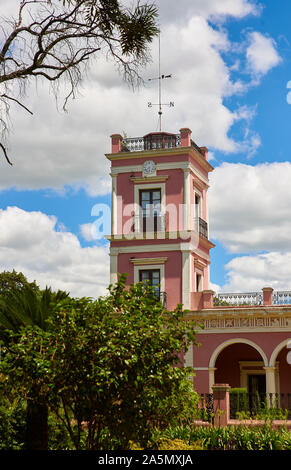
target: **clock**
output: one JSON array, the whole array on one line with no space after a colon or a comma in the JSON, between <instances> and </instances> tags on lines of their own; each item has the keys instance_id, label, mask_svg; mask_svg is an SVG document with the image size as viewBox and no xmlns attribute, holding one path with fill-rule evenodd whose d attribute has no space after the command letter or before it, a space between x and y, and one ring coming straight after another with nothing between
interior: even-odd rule
<instances>
[{"instance_id":1,"label":"clock","mask_svg":"<svg viewBox=\"0 0 291 470\"><path fill-rule=\"evenodd\" d=\"M145 162L143 168L143 176L155 176L156 174L156 165L153 160L149 160Z\"/></svg>"}]
</instances>

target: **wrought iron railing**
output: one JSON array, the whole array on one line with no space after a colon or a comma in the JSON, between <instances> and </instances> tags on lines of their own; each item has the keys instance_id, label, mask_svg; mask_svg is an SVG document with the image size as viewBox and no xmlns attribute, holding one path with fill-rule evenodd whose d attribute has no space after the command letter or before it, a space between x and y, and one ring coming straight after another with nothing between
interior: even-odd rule
<instances>
[{"instance_id":1,"label":"wrought iron railing","mask_svg":"<svg viewBox=\"0 0 291 470\"><path fill-rule=\"evenodd\" d=\"M122 142L122 147L123 151L127 151L131 152L140 151L172 148L176 148L181 146L181 138L180 134L154 133L142 137L123 138ZM202 156L203 154L201 148L191 139L191 146L197 150Z\"/></svg>"},{"instance_id":2,"label":"wrought iron railing","mask_svg":"<svg viewBox=\"0 0 291 470\"><path fill-rule=\"evenodd\" d=\"M197 411L197 419L200 420L207 422L212 422L214 414L213 398L213 394L209 393L203 393L201 394L200 394Z\"/></svg>"},{"instance_id":3,"label":"wrought iron railing","mask_svg":"<svg viewBox=\"0 0 291 470\"><path fill-rule=\"evenodd\" d=\"M291 419L291 393L251 393L247 392L236 394L238 393L230 393L230 419L243 419L252 418L260 420L275 420Z\"/></svg>"},{"instance_id":4,"label":"wrought iron railing","mask_svg":"<svg viewBox=\"0 0 291 470\"><path fill-rule=\"evenodd\" d=\"M200 147L191 139L191 146L195 148L202 156L204 156L202 151Z\"/></svg>"},{"instance_id":5,"label":"wrought iron railing","mask_svg":"<svg viewBox=\"0 0 291 470\"><path fill-rule=\"evenodd\" d=\"M127 151L131 152L138 151L151 150L167 148L171 148L180 147L180 134L160 134L151 134L147 136L143 137L124 138L122 141L123 151Z\"/></svg>"},{"instance_id":6,"label":"wrought iron railing","mask_svg":"<svg viewBox=\"0 0 291 470\"><path fill-rule=\"evenodd\" d=\"M167 293L165 292L161 292L160 291L159 296L160 301L165 309L167 306Z\"/></svg>"},{"instance_id":7,"label":"wrought iron railing","mask_svg":"<svg viewBox=\"0 0 291 470\"><path fill-rule=\"evenodd\" d=\"M206 221L205 221L200 217L194 219L194 223L195 229L199 234L200 235L205 238L208 239L208 225Z\"/></svg>"}]
</instances>

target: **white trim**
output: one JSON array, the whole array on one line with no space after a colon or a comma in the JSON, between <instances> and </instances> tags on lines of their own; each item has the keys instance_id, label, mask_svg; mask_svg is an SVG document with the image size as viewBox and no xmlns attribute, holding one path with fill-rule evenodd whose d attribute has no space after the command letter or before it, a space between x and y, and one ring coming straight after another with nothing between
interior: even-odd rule
<instances>
[{"instance_id":1,"label":"white trim","mask_svg":"<svg viewBox=\"0 0 291 470\"><path fill-rule=\"evenodd\" d=\"M191 243L186 243L182 242L182 243L163 244L151 245L146 245L138 246L134 245L121 247L114 247L114 250L118 250L118 252L123 254L128 253L147 253L154 252L177 251L191 251L193 254L193 248ZM204 259L209 261L210 256L201 250L195 249L195 254L199 255Z\"/></svg>"},{"instance_id":2,"label":"white trim","mask_svg":"<svg viewBox=\"0 0 291 470\"><path fill-rule=\"evenodd\" d=\"M189 250L182 250L182 302L184 309L188 309L187 310L191 308L190 295L192 283L191 255L191 251Z\"/></svg>"},{"instance_id":3,"label":"white trim","mask_svg":"<svg viewBox=\"0 0 291 470\"><path fill-rule=\"evenodd\" d=\"M273 351L270 358L269 365L270 367L274 367L276 359L280 351L289 344L291 344L291 338L290 338L283 340L280 344L279 343Z\"/></svg>"},{"instance_id":4,"label":"white trim","mask_svg":"<svg viewBox=\"0 0 291 470\"><path fill-rule=\"evenodd\" d=\"M111 221L111 232L113 235L117 234L117 175L111 174L112 180L112 202Z\"/></svg>"},{"instance_id":5,"label":"white trim","mask_svg":"<svg viewBox=\"0 0 291 470\"><path fill-rule=\"evenodd\" d=\"M117 272L118 270L118 253L115 253L111 251L110 254L110 282L111 284L115 284L118 280Z\"/></svg>"},{"instance_id":6,"label":"white trim","mask_svg":"<svg viewBox=\"0 0 291 470\"><path fill-rule=\"evenodd\" d=\"M135 232L140 232L140 212L141 208L140 206L139 191L144 189L146 190L153 189L151 190L156 190L156 189L161 191L161 208L162 212L165 207L166 198L165 195L165 183L158 183L152 182L152 184L148 183L144 184L135 184L134 187L134 201L135 223Z\"/></svg>"},{"instance_id":7,"label":"white trim","mask_svg":"<svg viewBox=\"0 0 291 470\"><path fill-rule=\"evenodd\" d=\"M135 265L156 264L164 264L167 260L169 258L165 257L160 257L158 258L131 258L130 261Z\"/></svg>"},{"instance_id":8,"label":"white trim","mask_svg":"<svg viewBox=\"0 0 291 470\"><path fill-rule=\"evenodd\" d=\"M193 369L193 362L194 364L193 355L193 344L192 342L189 346L188 350L184 356L184 363L185 367L192 367Z\"/></svg>"},{"instance_id":9,"label":"white trim","mask_svg":"<svg viewBox=\"0 0 291 470\"><path fill-rule=\"evenodd\" d=\"M183 227L185 231L192 229L192 227L190 227L190 210L191 206L190 205L191 201L190 194L190 168L185 168L184 171L184 214Z\"/></svg>"},{"instance_id":10,"label":"white trim","mask_svg":"<svg viewBox=\"0 0 291 470\"><path fill-rule=\"evenodd\" d=\"M215 363L220 353L228 346L239 343L246 344L251 346L259 352L261 356L265 366L268 366L268 360L266 355L262 349L255 343L251 341L244 338L232 338L230 339L225 341L218 346L216 348L212 354L209 363L209 368L211 368L215 367Z\"/></svg>"},{"instance_id":11,"label":"white trim","mask_svg":"<svg viewBox=\"0 0 291 470\"><path fill-rule=\"evenodd\" d=\"M148 270L152 269L155 270L159 269L160 271L160 290L161 292L165 292L165 268L164 264L156 264L150 265L144 264L146 265L134 265L134 283L138 283L139 281L139 271L142 270Z\"/></svg>"},{"instance_id":12,"label":"white trim","mask_svg":"<svg viewBox=\"0 0 291 470\"><path fill-rule=\"evenodd\" d=\"M179 169L184 170L188 168L192 171L192 173L202 181L206 188L210 187L209 186L209 182L207 178L199 172L191 162L186 161L184 162L175 162L157 163L156 170L165 170ZM127 165L129 166L111 167L111 174L116 175L120 173L128 173L143 172L143 165Z\"/></svg>"}]
</instances>

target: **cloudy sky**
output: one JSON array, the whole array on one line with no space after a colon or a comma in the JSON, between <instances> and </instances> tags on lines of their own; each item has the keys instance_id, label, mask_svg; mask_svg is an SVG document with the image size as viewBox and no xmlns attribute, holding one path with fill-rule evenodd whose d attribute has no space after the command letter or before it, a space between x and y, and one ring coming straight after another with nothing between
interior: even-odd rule
<instances>
[{"instance_id":1,"label":"cloudy sky","mask_svg":"<svg viewBox=\"0 0 291 470\"><path fill-rule=\"evenodd\" d=\"M211 238L217 247L212 251L211 282L217 291L253 291L270 285L277 289L291 289L291 151L290 142L291 108L291 43L290 17L291 9L290 0L277 2L252 0L157 0L160 14L162 62L162 73L173 75L164 85L163 100L176 102L174 108L164 110L164 130L177 133L181 127L190 127L196 144L209 147L213 170L209 198ZM105 292L109 281L108 244L103 240L95 241L90 229L96 218L93 208L97 203L110 204L109 164L103 154L110 151L110 134L123 132L128 136L138 136L157 130L157 110L147 108L147 101L157 102L156 82L147 82L148 78L157 76L157 40L152 46L153 62L141 72L147 84L134 92L124 82L112 64L100 56L84 80L78 97L69 104L67 113L58 108L47 84L39 83L28 90L25 102L33 112L33 117L18 107L11 108L11 129L9 139L9 154L14 163L12 168L0 159L0 270L17 269L43 287L47 285L66 290L77 296L97 296ZM18 0L0 0L0 16L14 15L17 10Z\"/></svg>"}]
</instances>

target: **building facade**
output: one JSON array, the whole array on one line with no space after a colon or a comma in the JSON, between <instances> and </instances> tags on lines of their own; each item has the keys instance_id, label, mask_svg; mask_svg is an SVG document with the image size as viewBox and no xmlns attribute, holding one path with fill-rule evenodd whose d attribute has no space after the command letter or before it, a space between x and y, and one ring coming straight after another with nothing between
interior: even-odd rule
<instances>
[{"instance_id":1,"label":"building facade","mask_svg":"<svg viewBox=\"0 0 291 470\"><path fill-rule=\"evenodd\" d=\"M194 388L201 393L210 392L213 383L227 383L234 387L246 387L250 392L285 393L291 391L291 370L288 350L291 345L291 298L288 293L274 293L273 289L266 287L260 293L220 295L214 303L214 292L209 289L210 250L215 247L209 238L207 195L209 184L208 175L213 169L207 158L208 151L206 147L198 147L191 138L191 130L183 127L178 134L162 132L148 134L142 137L125 139L118 133L111 136L111 153L105 155L111 161L112 195L112 224L111 235L107 237L110 241L110 282L115 283L119 274L128 273L127 283L148 282L153 286L157 296L169 310L174 309L179 302L183 304L186 318L197 321L197 338L201 346L190 348L184 358L184 363L195 368Z\"/></svg>"}]
</instances>

